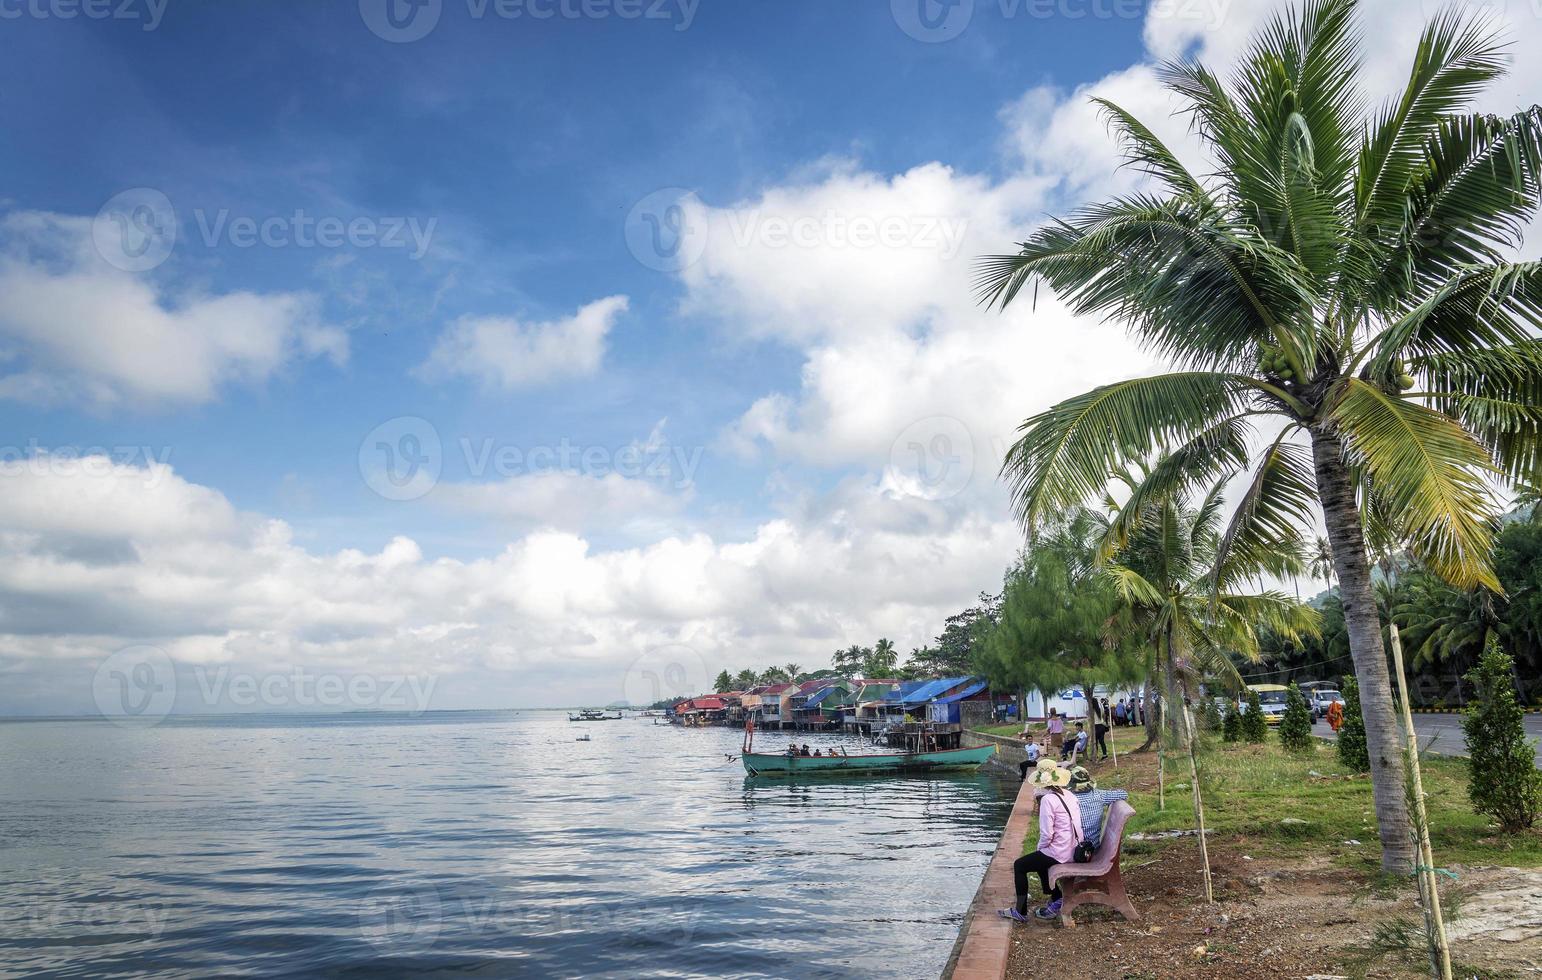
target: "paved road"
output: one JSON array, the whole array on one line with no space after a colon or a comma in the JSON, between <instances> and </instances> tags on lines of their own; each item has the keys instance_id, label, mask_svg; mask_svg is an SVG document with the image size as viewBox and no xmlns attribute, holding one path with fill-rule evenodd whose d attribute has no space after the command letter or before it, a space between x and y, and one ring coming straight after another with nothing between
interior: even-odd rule
<instances>
[{"instance_id":1,"label":"paved road","mask_svg":"<svg viewBox=\"0 0 1542 980\"><path fill-rule=\"evenodd\" d=\"M1434 738L1428 748L1430 752L1455 755L1465 755L1465 741L1461 727L1462 716L1457 714L1414 714L1414 724L1422 748ZM1542 714L1531 713L1525 716L1525 725L1528 737L1534 740L1542 739ZM1315 733L1325 738L1333 738L1334 734L1325 722L1319 722L1314 728ZM1537 749L1537 763L1542 766L1542 743Z\"/></svg>"}]
</instances>

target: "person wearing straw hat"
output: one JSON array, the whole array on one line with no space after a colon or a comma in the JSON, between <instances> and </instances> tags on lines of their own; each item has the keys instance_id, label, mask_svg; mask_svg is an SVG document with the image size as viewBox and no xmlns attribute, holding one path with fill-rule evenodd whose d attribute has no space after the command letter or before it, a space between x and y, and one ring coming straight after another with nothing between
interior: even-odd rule
<instances>
[{"instance_id":1,"label":"person wearing straw hat","mask_svg":"<svg viewBox=\"0 0 1542 980\"><path fill-rule=\"evenodd\" d=\"M1120 789L1109 790L1099 789L1088 770L1081 766L1074 766L1069 771L1070 779L1068 788L1078 804L1080 811L1080 823L1084 840L1094 848L1101 844L1104 818L1108 805L1117 800L1129 800L1127 791Z\"/></svg>"},{"instance_id":2,"label":"person wearing straw hat","mask_svg":"<svg viewBox=\"0 0 1542 980\"><path fill-rule=\"evenodd\" d=\"M1032 914L1040 921L1051 922L1061 913L1061 889L1050 888L1047 871L1056 864L1071 862L1076 846L1082 839L1080 808L1068 790L1072 773L1046 758L1032 774L1031 781L1040 793L1035 793L1035 804L1038 808L1040 834L1036 850L1017 859L1013 867L1016 902L1014 906L998 911L999 915L1017 922L1028 922L1028 874L1036 873L1049 903Z\"/></svg>"}]
</instances>

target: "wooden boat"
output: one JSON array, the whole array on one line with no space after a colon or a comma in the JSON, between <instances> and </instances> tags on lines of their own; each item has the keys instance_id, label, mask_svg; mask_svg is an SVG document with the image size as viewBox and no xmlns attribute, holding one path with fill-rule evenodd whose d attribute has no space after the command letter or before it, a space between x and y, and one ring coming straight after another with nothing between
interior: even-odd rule
<instances>
[{"instance_id":1,"label":"wooden boat","mask_svg":"<svg viewBox=\"0 0 1542 980\"><path fill-rule=\"evenodd\" d=\"M813 757L745 752L740 755L746 770L750 775L833 775L837 774L915 772L976 769L996 753L996 745L898 754L829 755Z\"/></svg>"},{"instance_id":2,"label":"wooden boat","mask_svg":"<svg viewBox=\"0 0 1542 980\"><path fill-rule=\"evenodd\" d=\"M619 711L613 715L598 709L582 709L577 715L569 713L568 718L569 722L579 722L621 720L623 716Z\"/></svg>"}]
</instances>

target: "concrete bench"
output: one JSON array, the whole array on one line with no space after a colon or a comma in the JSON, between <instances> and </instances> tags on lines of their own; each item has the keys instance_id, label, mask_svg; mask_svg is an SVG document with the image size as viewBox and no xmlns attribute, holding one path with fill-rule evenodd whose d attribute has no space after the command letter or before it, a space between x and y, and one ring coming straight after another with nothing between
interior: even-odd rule
<instances>
[{"instance_id":1,"label":"concrete bench","mask_svg":"<svg viewBox=\"0 0 1542 980\"><path fill-rule=\"evenodd\" d=\"M1120 868L1120 858L1124 829L1134 810L1124 800L1111 803L1102 840L1091 861L1082 864L1070 863L1054 865L1049 872L1049 880L1052 888L1058 885L1062 892L1061 922L1066 927L1075 927L1071 912L1080 905L1093 904L1108 906L1118 911L1127 921L1138 921L1140 917L1127 895Z\"/></svg>"}]
</instances>

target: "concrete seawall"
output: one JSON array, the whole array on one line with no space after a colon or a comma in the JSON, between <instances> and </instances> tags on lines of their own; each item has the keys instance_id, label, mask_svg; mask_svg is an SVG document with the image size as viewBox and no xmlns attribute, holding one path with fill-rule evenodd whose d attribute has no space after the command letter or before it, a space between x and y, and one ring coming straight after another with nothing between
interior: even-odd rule
<instances>
[{"instance_id":1,"label":"concrete seawall","mask_svg":"<svg viewBox=\"0 0 1542 980\"><path fill-rule=\"evenodd\" d=\"M961 744L966 747L973 747L993 744L997 746L998 751L986 765L989 767L1018 776L1020 763L1026 760L1025 741L1017 738L989 734L969 729L963 731Z\"/></svg>"},{"instance_id":2,"label":"concrete seawall","mask_svg":"<svg viewBox=\"0 0 1542 980\"><path fill-rule=\"evenodd\" d=\"M997 910L1012 904L1015 894L1012 878L1012 864L1022 855L1024 843L1034 821L1027 804L1031 797L1031 784L1024 783L1020 789L1012 812L964 920L948 962L942 974L943 980L1004 980L1012 941L1013 922L997 916ZM1000 765L1016 777L1018 763L1026 758L1021 740L965 730L963 744L971 746L996 744L999 752L989 765Z\"/></svg>"}]
</instances>

